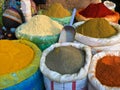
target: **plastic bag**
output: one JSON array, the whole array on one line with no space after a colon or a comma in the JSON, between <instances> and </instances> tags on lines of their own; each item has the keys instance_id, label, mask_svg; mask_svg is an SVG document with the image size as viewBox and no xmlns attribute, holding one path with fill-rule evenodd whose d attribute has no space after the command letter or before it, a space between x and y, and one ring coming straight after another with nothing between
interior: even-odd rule
<instances>
[{"instance_id":1,"label":"plastic bag","mask_svg":"<svg viewBox=\"0 0 120 90\"><path fill-rule=\"evenodd\" d=\"M107 55L114 56L120 56L120 51L111 51L113 52L109 51L104 51L99 53L98 53L93 56L91 62L88 73L89 85L89 86L88 90L120 90L120 87L113 87L101 84L101 82L97 79L95 74L96 70L96 67L98 60Z\"/></svg>"},{"instance_id":2,"label":"plastic bag","mask_svg":"<svg viewBox=\"0 0 120 90\"><path fill-rule=\"evenodd\" d=\"M110 24L119 32L117 34L109 38L95 38L86 36L79 33L76 33L75 38L76 40L84 44L92 47L105 46L113 45L119 43L120 43L120 25L115 23L111 23L110 21ZM73 25L75 28L80 25L84 23L84 21L80 22L78 22Z\"/></svg>"},{"instance_id":3,"label":"plastic bag","mask_svg":"<svg viewBox=\"0 0 120 90\"><path fill-rule=\"evenodd\" d=\"M17 42L25 44L31 47L34 51L35 52L34 55L33 61L30 63L32 64L30 64L24 68L18 71L11 73L3 75L0 76L0 89L6 88L10 86L12 86L19 83L33 75L38 69L39 65L40 58L41 56L41 52L38 47L34 44L28 41L24 40L13 40L13 42Z\"/></svg>"},{"instance_id":4,"label":"plastic bag","mask_svg":"<svg viewBox=\"0 0 120 90\"><path fill-rule=\"evenodd\" d=\"M54 90L59 90L58 88L62 88L60 90L71 90L72 88L72 83L76 84L73 86L77 88L72 89L75 90L84 90L87 86L87 78L88 70L91 60L91 48L85 45L78 43L57 43L50 46L50 47L43 51L43 52L40 63L40 69L44 76L44 82L46 86L46 89L48 90L52 90L50 89L51 85L50 81L51 83L51 80L54 84L55 82L54 86L56 89ZM61 46L72 46L77 48L80 49L84 50L86 54L85 61L85 65L80 69L78 73L70 74L65 74L61 75L61 74L55 71L51 70L46 66L45 61L46 57L50 51L52 51L54 48L59 47ZM65 85L66 89L64 89L63 85L64 87ZM48 79L45 78L47 77ZM52 85L53 87L53 84Z\"/></svg>"},{"instance_id":5,"label":"plastic bag","mask_svg":"<svg viewBox=\"0 0 120 90\"><path fill-rule=\"evenodd\" d=\"M33 75L21 82L13 86L11 86L7 88L3 89L6 90L44 90L43 76L42 75L40 71L38 69Z\"/></svg>"},{"instance_id":6,"label":"plastic bag","mask_svg":"<svg viewBox=\"0 0 120 90\"><path fill-rule=\"evenodd\" d=\"M23 39L28 40L36 44L42 51L47 48L51 45L57 42L59 37L59 34L58 34L51 36L43 36L45 37L37 36L32 36L20 33L18 28L15 33L16 33L16 37L19 39Z\"/></svg>"}]
</instances>

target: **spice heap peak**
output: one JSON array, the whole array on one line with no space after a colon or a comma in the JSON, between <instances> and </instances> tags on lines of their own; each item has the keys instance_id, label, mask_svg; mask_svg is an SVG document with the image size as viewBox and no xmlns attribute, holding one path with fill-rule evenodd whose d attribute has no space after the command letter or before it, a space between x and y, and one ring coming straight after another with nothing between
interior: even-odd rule
<instances>
[{"instance_id":1,"label":"spice heap peak","mask_svg":"<svg viewBox=\"0 0 120 90\"><path fill-rule=\"evenodd\" d=\"M18 28L20 33L34 36L34 35L38 36L42 36L51 35L59 34L63 27L62 25L55 21L54 21L47 16L45 15L36 15L33 17L26 23L17 28L17 30Z\"/></svg>"},{"instance_id":2,"label":"spice heap peak","mask_svg":"<svg viewBox=\"0 0 120 90\"><path fill-rule=\"evenodd\" d=\"M83 35L96 38L107 38L112 37L112 36L117 34L117 30L109 24L109 22L103 18L93 18L95 19L91 19L85 22L84 24L80 25L76 28L77 32Z\"/></svg>"},{"instance_id":3,"label":"spice heap peak","mask_svg":"<svg viewBox=\"0 0 120 90\"><path fill-rule=\"evenodd\" d=\"M42 14L44 14L50 17L58 18L62 18L70 16L71 14L68 10L63 7L62 4L58 3L55 3L51 5L48 10L47 10Z\"/></svg>"}]
</instances>

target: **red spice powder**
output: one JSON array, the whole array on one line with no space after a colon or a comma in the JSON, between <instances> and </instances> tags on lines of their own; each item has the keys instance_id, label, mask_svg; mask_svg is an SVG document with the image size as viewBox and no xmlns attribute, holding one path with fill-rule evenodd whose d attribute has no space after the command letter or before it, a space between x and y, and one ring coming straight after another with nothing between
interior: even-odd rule
<instances>
[{"instance_id":1,"label":"red spice powder","mask_svg":"<svg viewBox=\"0 0 120 90\"><path fill-rule=\"evenodd\" d=\"M93 18L97 18L104 17L107 15L111 15L115 13L114 12L106 7L103 3L99 3L95 4L91 3L93 4L88 5L88 7L87 7L78 13L84 16L84 17L91 18L89 17Z\"/></svg>"},{"instance_id":2,"label":"red spice powder","mask_svg":"<svg viewBox=\"0 0 120 90\"><path fill-rule=\"evenodd\" d=\"M95 74L97 79L104 85L110 86L113 87L120 87L120 57L118 56L106 56L104 57L99 60L98 61L96 66L96 70Z\"/></svg>"}]
</instances>

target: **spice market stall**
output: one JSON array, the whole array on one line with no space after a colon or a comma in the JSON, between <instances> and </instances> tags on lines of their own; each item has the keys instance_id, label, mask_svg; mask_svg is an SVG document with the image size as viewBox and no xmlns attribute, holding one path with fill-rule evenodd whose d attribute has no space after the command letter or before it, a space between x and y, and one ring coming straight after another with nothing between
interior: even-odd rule
<instances>
[{"instance_id":1,"label":"spice market stall","mask_svg":"<svg viewBox=\"0 0 120 90\"><path fill-rule=\"evenodd\" d=\"M0 0L0 59L0 89L5 90L119 90L119 67L120 39L120 24L119 26L120 15L118 11L116 11L116 7L119 5L114 2L107 1L107 3L103 2L105 0L43 0ZM72 16L72 12L75 7L77 11L74 21L73 27L76 33L75 35L74 42L64 42L62 43L58 42L61 33L65 25L69 25ZM66 38L67 34L64 32L63 38ZM111 4L115 6L111 9L109 5ZM17 38L19 40L13 40Z\"/></svg>"}]
</instances>

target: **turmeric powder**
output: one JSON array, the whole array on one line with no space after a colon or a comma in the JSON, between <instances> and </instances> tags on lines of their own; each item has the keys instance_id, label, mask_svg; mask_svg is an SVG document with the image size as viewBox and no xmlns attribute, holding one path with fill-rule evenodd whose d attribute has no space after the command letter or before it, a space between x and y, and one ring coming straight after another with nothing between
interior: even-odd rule
<instances>
[{"instance_id":1,"label":"turmeric powder","mask_svg":"<svg viewBox=\"0 0 120 90\"><path fill-rule=\"evenodd\" d=\"M34 51L30 47L26 45L21 43L15 42L8 40L0 40L0 75L1 75L17 71L25 67L31 63L34 57Z\"/></svg>"},{"instance_id":2,"label":"turmeric powder","mask_svg":"<svg viewBox=\"0 0 120 90\"><path fill-rule=\"evenodd\" d=\"M79 26L76 28L77 32L86 36L88 36L96 38L107 38L112 36L116 34L117 34L117 30L110 25L108 21L103 18L93 18L95 19L91 19L87 21L83 24Z\"/></svg>"},{"instance_id":3,"label":"turmeric powder","mask_svg":"<svg viewBox=\"0 0 120 90\"><path fill-rule=\"evenodd\" d=\"M49 16L49 17L60 18L66 17L71 15L69 11L62 6L63 5L59 3L55 3L51 5L48 10L44 11L43 14Z\"/></svg>"}]
</instances>

